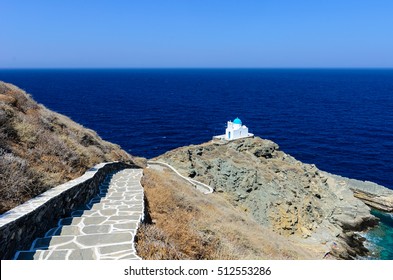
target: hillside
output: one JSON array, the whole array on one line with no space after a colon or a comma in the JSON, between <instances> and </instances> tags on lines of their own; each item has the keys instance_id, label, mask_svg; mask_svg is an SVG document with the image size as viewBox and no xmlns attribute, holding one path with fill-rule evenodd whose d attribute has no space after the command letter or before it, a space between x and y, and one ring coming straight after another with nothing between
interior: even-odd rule
<instances>
[{"instance_id":1,"label":"hillside","mask_svg":"<svg viewBox=\"0 0 393 280\"><path fill-rule=\"evenodd\" d=\"M227 200L232 206L248 215L261 226L300 244L311 244L320 246L337 258L350 259L367 253L367 249L362 245L363 239L355 232L364 230L377 224L378 219L370 214L370 208L362 201L354 197L353 192L347 187L340 185L338 180L319 170L313 165L305 164L279 150L279 146L271 141L255 137L228 142L212 141L199 145L193 145L176 149L154 159L168 163L174 167L182 174L213 187L217 193Z\"/></svg>"},{"instance_id":2,"label":"hillside","mask_svg":"<svg viewBox=\"0 0 393 280\"><path fill-rule=\"evenodd\" d=\"M326 246L302 242L299 238L288 239L257 223L245 209L232 205L223 193L214 193L206 195L191 186L169 169L152 165L144 171L142 182L147 202L146 207L149 215L138 232L137 251L142 258L155 260L166 259L271 259L322 259L326 251Z\"/></svg>"},{"instance_id":3,"label":"hillside","mask_svg":"<svg viewBox=\"0 0 393 280\"><path fill-rule=\"evenodd\" d=\"M117 146L103 140L93 131L74 122L67 117L49 110L42 105L36 103L27 93L15 86L0 81L0 214L18 205L50 188L82 175L88 169L100 162L115 161L133 162L137 160Z\"/></svg>"}]
</instances>

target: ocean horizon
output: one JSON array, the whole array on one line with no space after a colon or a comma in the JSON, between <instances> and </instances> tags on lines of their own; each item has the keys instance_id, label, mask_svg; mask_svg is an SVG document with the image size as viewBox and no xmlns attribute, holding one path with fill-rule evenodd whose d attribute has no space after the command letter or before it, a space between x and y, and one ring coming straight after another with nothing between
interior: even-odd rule
<instances>
[{"instance_id":1,"label":"ocean horizon","mask_svg":"<svg viewBox=\"0 0 393 280\"><path fill-rule=\"evenodd\" d=\"M183 69L175 68L155 69L146 68L142 69L0 69L0 80L16 85L32 95L36 101L55 111L62 113L88 128L95 130L103 139L117 144L133 155L152 158L178 147L206 142L225 131L226 122L239 117L252 134L276 142L283 151L306 163L315 164L319 169L346 177L375 182L393 190L393 177L389 175L393 169L393 69L364 69L336 68L322 69L318 68L264 69L253 68L241 69ZM384 231L385 237L393 234L390 223ZM389 251L383 257L393 259L393 253ZM384 240L379 231L378 238Z\"/></svg>"},{"instance_id":2,"label":"ocean horizon","mask_svg":"<svg viewBox=\"0 0 393 280\"><path fill-rule=\"evenodd\" d=\"M156 156L176 147L208 141L215 135L223 133L227 121L239 117L256 136L272 140L279 144L282 150L305 162L316 164L318 168L340 175L362 180L369 180L393 189L393 179L386 177L393 166L393 127L388 125L393 123L393 69L249 69L150 69L0 69L0 80L12 83L27 91L39 102L51 109L64 114L85 126L98 132L104 139L116 143L132 154L149 158ZM132 127L136 129L131 134Z\"/></svg>"}]
</instances>

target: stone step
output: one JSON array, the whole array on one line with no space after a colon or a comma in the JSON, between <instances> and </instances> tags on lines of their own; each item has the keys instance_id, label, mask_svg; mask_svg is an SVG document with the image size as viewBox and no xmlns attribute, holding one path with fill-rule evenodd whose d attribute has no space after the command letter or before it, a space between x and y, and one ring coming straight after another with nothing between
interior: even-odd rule
<instances>
[{"instance_id":1,"label":"stone step","mask_svg":"<svg viewBox=\"0 0 393 280\"><path fill-rule=\"evenodd\" d=\"M135 193L126 192L112 191L114 192L109 192L105 194L105 197L108 199L117 198L126 199L126 200L135 198L139 200L143 200L143 195L141 192Z\"/></svg>"},{"instance_id":2,"label":"stone step","mask_svg":"<svg viewBox=\"0 0 393 280\"><path fill-rule=\"evenodd\" d=\"M90 209L93 205L97 204L108 203L119 204L121 203L129 205L130 204L143 204L143 200L144 201L142 196L137 197L139 196L123 197L118 196L116 197L109 197L95 198L89 201L88 205L87 203L87 208L90 207Z\"/></svg>"},{"instance_id":3,"label":"stone step","mask_svg":"<svg viewBox=\"0 0 393 280\"><path fill-rule=\"evenodd\" d=\"M75 238L74 236L53 236L51 237L37 238L32 244L31 248L30 249L31 251L39 249L42 250L51 249L49 248L59 247L59 249L74 249L79 247L72 242L76 239Z\"/></svg>"},{"instance_id":4,"label":"stone step","mask_svg":"<svg viewBox=\"0 0 393 280\"><path fill-rule=\"evenodd\" d=\"M139 223L143 219L144 201L143 191L139 182L142 176L142 170L127 169L117 173L99 186L99 193L87 204L74 210L69 217L58 220L58 226L49 230L43 238L38 238L33 242L29 251L20 251L15 255L15 259L56 259L60 260L71 259L105 259L109 260L126 259L140 259L136 254L134 246L134 239Z\"/></svg>"},{"instance_id":5,"label":"stone step","mask_svg":"<svg viewBox=\"0 0 393 280\"><path fill-rule=\"evenodd\" d=\"M58 222L58 226L73 225L77 225L81 223L83 219L82 217L68 217L66 218L60 219Z\"/></svg>"},{"instance_id":6,"label":"stone step","mask_svg":"<svg viewBox=\"0 0 393 280\"><path fill-rule=\"evenodd\" d=\"M127 216L125 215L136 216L141 216L139 211L135 211L131 210L129 211L125 210L123 211L116 209L103 209L99 210L80 210L72 212L71 216L74 217L89 217L104 216L108 217L116 215Z\"/></svg>"},{"instance_id":7,"label":"stone step","mask_svg":"<svg viewBox=\"0 0 393 280\"><path fill-rule=\"evenodd\" d=\"M55 235L55 233L58 228L58 227L54 228L53 228L46 232L45 236L43 237L49 237Z\"/></svg>"},{"instance_id":8,"label":"stone step","mask_svg":"<svg viewBox=\"0 0 393 280\"><path fill-rule=\"evenodd\" d=\"M143 206L141 205L139 205L134 202L122 202L116 203L108 201L108 202L101 203L92 205L90 209L91 210L98 210L117 209L123 211L143 211Z\"/></svg>"},{"instance_id":9,"label":"stone step","mask_svg":"<svg viewBox=\"0 0 393 280\"><path fill-rule=\"evenodd\" d=\"M18 251L15 256L14 260L42 260L49 259L62 260L66 260L69 253L69 250L56 250L52 251L46 250L32 250L30 251Z\"/></svg>"},{"instance_id":10,"label":"stone step","mask_svg":"<svg viewBox=\"0 0 393 280\"><path fill-rule=\"evenodd\" d=\"M110 218L108 217L102 216L98 216L86 217L83 216L79 217L75 217L65 218L60 220L58 226L68 226L66 225L75 226L82 226L80 227L91 225L98 225L102 224Z\"/></svg>"},{"instance_id":11,"label":"stone step","mask_svg":"<svg viewBox=\"0 0 393 280\"><path fill-rule=\"evenodd\" d=\"M62 227L58 227L50 229L45 235L44 237L60 236L71 236L80 235L82 234L81 229L79 226L60 226Z\"/></svg>"},{"instance_id":12,"label":"stone step","mask_svg":"<svg viewBox=\"0 0 393 280\"><path fill-rule=\"evenodd\" d=\"M143 209L143 205L141 202L135 201L113 201L106 200L102 202L90 205L90 209L87 210L97 211L95 210L115 209L123 209L120 211L140 211ZM115 207L111 207L103 208L103 206L128 206L126 207L117 208ZM124 210L124 208L129 208L129 210ZM137 208L133 210L132 208L135 208L136 206Z\"/></svg>"},{"instance_id":13,"label":"stone step","mask_svg":"<svg viewBox=\"0 0 393 280\"><path fill-rule=\"evenodd\" d=\"M141 190L132 190L134 189L128 190L124 190L113 188L108 189L110 190L102 190L96 194L93 198L108 197L117 197L115 196L122 197L126 197L143 196L143 191Z\"/></svg>"},{"instance_id":14,"label":"stone step","mask_svg":"<svg viewBox=\"0 0 393 280\"><path fill-rule=\"evenodd\" d=\"M133 247L133 242L134 236L133 232L129 231L120 231L118 232L93 234L73 236L56 236L40 238L36 239L33 243L30 250L44 250L75 249L83 249L96 247L100 247L108 245L117 245L128 244Z\"/></svg>"},{"instance_id":15,"label":"stone step","mask_svg":"<svg viewBox=\"0 0 393 280\"><path fill-rule=\"evenodd\" d=\"M121 220L117 217L113 217L113 218L107 221L100 225L87 225L82 227L78 226L62 226L50 229L45 235L45 237L62 236L76 236L94 234L108 233L121 232L130 232L135 235L138 224L138 221L129 221Z\"/></svg>"},{"instance_id":16,"label":"stone step","mask_svg":"<svg viewBox=\"0 0 393 280\"><path fill-rule=\"evenodd\" d=\"M92 225L114 224L109 221L117 221L125 223L130 222L138 222L142 220L143 214L140 212L132 210L133 211L127 211L128 209L120 210L115 209L119 213L116 215L111 215L105 216L99 215L94 211L92 211L90 216L85 216L71 217L60 219L58 223L58 227L71 226L77 226L82 227ZM107 210L98 210L101 211L108 211ZM108 210L113 210L112 208ZM97 215L94 215L95 212ZM53 231L54 229L49 230ZM51 234L53 233L48 233Z\"/></svg>"},{"instance_id":17,"label":"stone step","mask_svg":"<svg viewBox=\"0 0 393 280\"><path fill-rule=\"evenodd\" d=\"M42 250L20 251L15 255L15 260L98 260L96 259L105 260L137 260L141 259L136 255L136 253L134 249L127 245L114 245L108 246L100 247L96 249L92 248L80 249L72 249L68 250L64 249L58 250Z\"/></svg>"}]
</instances>

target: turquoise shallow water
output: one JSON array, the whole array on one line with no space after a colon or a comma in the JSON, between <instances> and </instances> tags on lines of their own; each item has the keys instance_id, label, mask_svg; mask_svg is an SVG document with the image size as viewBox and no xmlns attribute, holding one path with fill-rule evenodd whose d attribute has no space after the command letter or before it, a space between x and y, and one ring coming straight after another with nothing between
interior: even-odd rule
<instances>
[{"instance_id":1,"label":"turquoise shallow water","mask_svg":"<svg viewBox=\"0 0 393 280\"><path fill-rule=\"evenodd\" d=\"M372 214L376 216L381 220L379 226L372 229L367 232L364 236L368 241L365 245L371 250L372 254L371 258L374 259L393 260L393 213L384 213L376 210L372 210Z\"/></svg>"}]
</instances>

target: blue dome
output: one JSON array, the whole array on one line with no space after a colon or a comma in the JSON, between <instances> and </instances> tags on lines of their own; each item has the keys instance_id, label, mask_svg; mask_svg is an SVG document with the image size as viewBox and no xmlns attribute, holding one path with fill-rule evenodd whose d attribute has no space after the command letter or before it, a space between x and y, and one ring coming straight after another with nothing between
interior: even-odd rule
<instances>
[{"instance_id":1,"label":"blue dome","mask_svg":"<svg viewBox=\"0 0 393 280\"><path fill-rule=\"evenodd\" d=\"M236 118L233 122L233 124L237 124L242 125L242 121L238 118Z\"/></svg>"}]
</instances>

